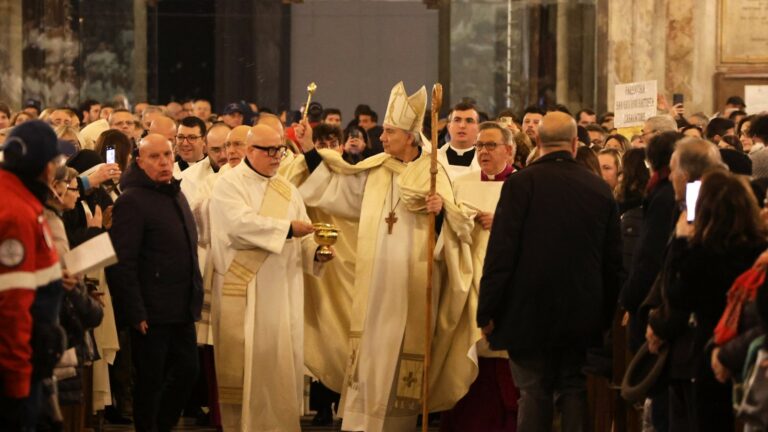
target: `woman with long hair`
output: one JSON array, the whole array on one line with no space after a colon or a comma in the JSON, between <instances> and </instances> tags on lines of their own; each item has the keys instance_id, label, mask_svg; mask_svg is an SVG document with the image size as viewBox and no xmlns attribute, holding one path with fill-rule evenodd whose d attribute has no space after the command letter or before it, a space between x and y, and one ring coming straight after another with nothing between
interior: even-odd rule
<instances>
[{"instance_id":1,"label":"woman with long hair","mask_svg":"<svg viewBox=\"0 0 768 432\"><path fill-rule=\"evenodd\" d=\"M114 163L118 164L121 171L125 171L128 166L131 159L131 155L133 148L133 144L127 136L118 130L113 129L109 129L100 134L94 147L94 151L100 156L103 161L107 162L107 148L115 148L115 158Z\"/></svg>"},{"instance_id":2,"label":"woman with long hair","mask_svg":"<svg viewBox=\"0 0 768 432\"><path fill-rule=\"evenodd\" d=\"M683 211L676 225L666 264L667 283L662 285L662 306L650 313L647 335L650 351L657 351L664 345L668 345L667 376L669 384L670 430L713 431L731 431L734 427L730 384L717 382L710 365L711 351L707 344L726 305L726 295L736 277L752 266L755 260L767 247L766 228L760 217L758 204L746 181L719 168L704 175L695 208L695 217L692 223L688 222L688 211Z\"/></svg>"},{"instance_id":3,"label":"woman with long hair","mask_svg":"<svg viewBox=\"0 0 768 432\"><path fill-rule=\"evenodd\" d=\"M602 150L597 154L601 176L608 184L613 192L616 193L622 173L622 166L621 155L619 151L607 148Z\"/></svg>"},{"instance_id":4,"label":"woman with long hair","mask_svg":"<svg viewBox=\"0 0 768 432\"><path fill-rule=\"evenodd\" d=\"M629 140L621 134L612 134L605 137L603 149L612 149L617 151L622 154L623 154L631 148Z\"/></svg>"},{"instance_id":5,"label":"woman with long hair","mask_svg":"<svg viewBox=\"0 0 768 432\"><path fill-rule=\"evenodd\" d=\"M645 163L646 153L644 148L629 150L623 154L622 161L623 170L619 185L616 191L616 198L619 208L623 246L623 260L625 272L629 273L636 244L643 222L643 201L646 195L646 188L650 178L650 171Z\"/></svg>"}]
</instances>

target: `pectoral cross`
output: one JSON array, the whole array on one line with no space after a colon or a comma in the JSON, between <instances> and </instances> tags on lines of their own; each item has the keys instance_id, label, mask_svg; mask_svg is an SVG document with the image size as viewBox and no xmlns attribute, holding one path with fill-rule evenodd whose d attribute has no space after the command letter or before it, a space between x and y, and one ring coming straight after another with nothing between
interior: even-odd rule
<instances>
[{"instance_id":1,"label":"pectoral cross","mask_svg":"<svg viewBox=\"0 0 768 432\"><path fill-rule=\"evenodd\" d=\"M388 234L392 234L393 225L399 220L396 216L394 211L390 211L388 217L385 218L385 220L388 225Z\"/></svg>"}]
</instances>

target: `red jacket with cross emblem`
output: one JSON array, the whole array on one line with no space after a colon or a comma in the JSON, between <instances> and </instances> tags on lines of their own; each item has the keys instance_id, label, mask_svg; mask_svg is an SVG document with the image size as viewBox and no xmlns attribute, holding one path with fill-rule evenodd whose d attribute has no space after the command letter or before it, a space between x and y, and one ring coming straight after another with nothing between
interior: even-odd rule
<instances>
[{"instance_id":1,"label":"red jacket with cross emblem","mask_svg":"<svg viewBox=\"0 0 768 432\"><path fill-rule=\"evenodd\" d=\"M22 398L29 394L32 371L32 348L30 344L33 323L30 309L35 299L36 290L61 280L61 270L51 238L49 228L42 214L42 204L13 173L0 169L0 259L0 390L5 397Z\"/></svg>"}]
</instances>

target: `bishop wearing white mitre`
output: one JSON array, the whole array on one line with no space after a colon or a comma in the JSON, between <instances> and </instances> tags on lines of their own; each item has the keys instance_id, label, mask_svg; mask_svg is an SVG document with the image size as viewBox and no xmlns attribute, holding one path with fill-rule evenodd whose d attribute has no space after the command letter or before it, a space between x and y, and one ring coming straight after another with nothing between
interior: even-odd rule
<instances>
[{"instance_id":1,"label":"bishop wearing white mitre","mask_svg":"<svg viewBox=\"0 0 768 432\"><path fill-rule=\"evenodd\" d=\"M452 189L444 168L438 170L436 194L428 197L430 178L430 160L422 145L427 143L421 132L427 98L424 87L409 97L401 81L391 91L381 139L385 152L353 165L346 164L337 152L315 149L307 122L295 127L305 155L297 161L306 178L299 188L306 205L359 223L357 241L348 362L339 413L343 418L342 431L412 431L421 409L426 332L425 327L428 233L430 228L428 212L436 213L443 227L441 241L445 266L450 272L442 272L435 285L431 351L433 360L429 373L431 395L428 408L434 411L448 409L465 394L476 374L476 364L466 355L473 342L467 303L472 268L468 244L472 224L470 219L454 202Z\"/></svg>"}]
</instances>

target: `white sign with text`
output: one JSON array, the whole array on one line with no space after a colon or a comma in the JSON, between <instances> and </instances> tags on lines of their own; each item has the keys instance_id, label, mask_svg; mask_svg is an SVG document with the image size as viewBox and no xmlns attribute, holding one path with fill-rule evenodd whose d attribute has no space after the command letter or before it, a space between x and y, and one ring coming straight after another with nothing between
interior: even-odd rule
<instances>
[{"instance_id":1,"label":"white sign with text","mask_svg":"<svg viewBox=\"0 0 768 432\"><path fill-rule=\"evenodd\" d=\"M642 125L648 118L656 115L657 111L657 80L622 84L616 85L615 89L614 120L614 125L618 128Z\"/></svg>"},{"instance_id":2,"label":"white sign with text","mask_svg":"<svg viewBox=\"0 0 768 432\"><path fill-rule=\"evenodd\" d=\"M744 88L746 111L750 114L758 114L765 111L768 111L768 86L764 85L745 85Z\"/></svg>"}]
</instances>

